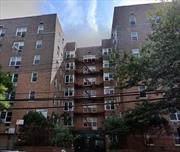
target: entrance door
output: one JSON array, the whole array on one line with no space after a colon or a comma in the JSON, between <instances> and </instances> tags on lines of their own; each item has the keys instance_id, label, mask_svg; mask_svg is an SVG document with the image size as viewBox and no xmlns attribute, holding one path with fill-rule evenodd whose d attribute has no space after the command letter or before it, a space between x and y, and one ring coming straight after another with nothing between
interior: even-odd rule
<instances>
[{"instance_id":1,"label":"entrance door","mask_svg":"<svg viewBox=\"0 0 180 152\"><path fill-rule=\"evenodd\" d=\"M77 136L77 139L76 137L74 145L75 149L75 152L105 152L105 148L104 139L99 136L100 135L95 134L87 135L89 134L85 134Z\"/></svg>"}]
</instances>

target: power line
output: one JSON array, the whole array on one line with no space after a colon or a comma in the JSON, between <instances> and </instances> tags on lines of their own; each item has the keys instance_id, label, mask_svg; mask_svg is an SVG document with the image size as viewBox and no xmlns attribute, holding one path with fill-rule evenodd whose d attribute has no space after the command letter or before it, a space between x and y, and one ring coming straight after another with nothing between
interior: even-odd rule
<instances>
[{"instance_id":1,"label":"power line","mask_svg":"<svg viewBox=\"0 0 180 152\"><path fill-rule=\"evenodd\" d=\"M32 109L46 109L44 108L48 109L52 109L56 108L63 109L67 106L59 106L55 105L57 106L44 106L28 107L12 107L9 109L13 110L17 110ZM145 101L145 100L145 99L141 99L143 100L135 100L123 101L113 102L113 104L120 104L118 105L122 104L135 103L139 103ZM70 106L75 108L78 107L89 106L96 105L100 105L105 106L103 105L107 105L110 103L106 103L102 102L104 103L93 103L74 105ZM163 99L168 99L166 98L158 98L154 99L146 99L147 100L150 101L159 101ZM57 98L56 100L58 100ZM97 111L96 113L98 113Z\"/></svg>"}]
</instances>

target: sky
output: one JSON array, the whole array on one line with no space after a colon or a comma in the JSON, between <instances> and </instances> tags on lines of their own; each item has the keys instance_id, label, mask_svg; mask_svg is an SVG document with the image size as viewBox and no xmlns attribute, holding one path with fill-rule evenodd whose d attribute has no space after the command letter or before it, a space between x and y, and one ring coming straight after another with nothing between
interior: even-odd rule
<instances>
[{"instance_id":1,"label":"sky","mask_svg":"<svg viewBox=\"0 0 180 152\"><path fill-rule=\"evenodd\" d=\"M111 28L112 24L113 12L115 6L119 6L139 4L158 2L161 0L0 0L0 19L9 18L40 15L44 14L57 13L64 33L66 42L70 42L73 41L77 42L78 47L91 46L100 45L102 39L110 38Z\"/></svg>"}]
</instances>

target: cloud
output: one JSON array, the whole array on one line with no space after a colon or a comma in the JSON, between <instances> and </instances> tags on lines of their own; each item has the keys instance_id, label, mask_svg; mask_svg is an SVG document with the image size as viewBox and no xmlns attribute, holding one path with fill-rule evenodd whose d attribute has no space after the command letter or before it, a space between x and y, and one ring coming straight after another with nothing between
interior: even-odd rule
<instances>
[{"instance_id":1,"label":"cloud","mask_svg":"<svg viewBox=\"0 0 180 152\"><path fill-rule=\"evenodd\" d=\"M84 16L84 12L82 6L83 5L79 5L77 0L66 0L65 3L64 13L63 16L65 17L63 21L64 21L64 24L69 26L72 27L70 26L75 26L82 25L84 21L83 20Z\"/></svg>"},{"instance_id":2,"label":"cloud","mask_svg":"<svg viewBox=\"0 0 180 152\"><path fill-rule=\"evenodd\" d=\"M41 7L42 0L37 0L39 1L34 0L28 1L30 0L0 0L0 19L7 18L22 17L26 16L39 15L41 13L39 7L40 5Z\"/></svg>"},{"instance_id":3,"label":"cloud","mask_svg":"<svg viewBox=\"0 0 180 152\"><path fill-rule=\"evenodd\" d=\"M97 0L91 0L87 14L87 19L86 19L88 23L89 27L95 31L98 31L98 26L96 22L96 14L97 4Z\"/></svg>"}]
</instances>

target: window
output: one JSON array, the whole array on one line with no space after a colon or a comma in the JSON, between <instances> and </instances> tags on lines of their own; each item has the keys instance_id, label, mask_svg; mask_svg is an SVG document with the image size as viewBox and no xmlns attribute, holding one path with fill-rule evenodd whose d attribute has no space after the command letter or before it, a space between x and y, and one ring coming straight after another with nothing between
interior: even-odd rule
<instances>
[{"instance_id":1,"label":"window","mask_svg":"<svg viewBox=\"0 0 180 152\"><path fill-rule=\"evenodd\" d=\"M8 97L6 97L10 100L15 100L16 93L13 91L9 93L8 92Z\"/></svg>"},{"instance_id":2,"label":"window","mask_svg":"<svg viewBox=\"0 0 180 152\"><path fill-rule=\"evenodd\" d=\"M5 35L5 29L4 29L0 27L0 38L3 38Z\"/></svg>"},{"instance_id":3,"label":"window","mask_svg":"<svg viewBox=\"0 0 180 152\"><path fill-rule=\"evenodd\" d=\"M29 99L32 100L36 99L35 98L35 91L30 91L29 95Z\"/></svg>"},{"instance_id":4,"label":"window","mask_svg":"<svg viewBox=\"0 0 180 152\"><path fill-rule=\"evenodd\" d=\"M68 117L64 117L64 125L68 127L74 126L73 125L73 117L71 116L66 116Z\"/></svg>"},{"instance_id":5,"label":"window","mask_svg":"<svg viewBox=\"0 0 180 152\"><path fill-rule=\"evenodd\" d=\"M86 55L84 56L83 57L83 61L86 62L90 63L95 62L96 58L96 56L94 55Z\"/></svg>"},{"instance_id":6,"label":"window","mask_svg":"<svg viewBox=\"0 0 180 152\"><path fill-rule=\"evenodd\" d=\"M18 81L18 74L12 74L11 79L12 82L15 83Z\"/></svg>"},{"instance_id":7,"label":"window","mask_svg":"<svg viewBox=\"0 0 180 152\"><path fill-rule=\"evenodd\" d=\"M114 110L115 108L114 104L114 100L106 100L105 103L105 110Z\"/></svg>"},{"instance_id":8,"label":"window","mask_svg":"<svg viewBox=\"0 0 180 152\"><path fill-rule=\"evenodd\" d=\"M139 86L140 97L147 97L146 91L144 90L146 90L146 86L142 85L143 86Z\"/></svg>"},{"instance_id":9,"label":"window","mask_svg":"<svg viewBox=\"0 0 180 152\"><path fill-rule=\"evenodd\" d=\"M103 68L108 68L112 67L112 63L108 60L103 60Z\"/></svg>"},{"instance_id":10,"label":"window","mask_svg":"<svg viewBox=\"0 0 180 152\"><path fill-rule=\"evenodd\" d=\"M64 92L64 96L74 96L74 88L66 88Z\"/></svg>"},{"instance_id":11,"label":"window","mask_svg":"<svg viewBox=\"0 0 180 152\"><path fill-rule=\"evenodd\" d=\"M66 52L65 53L65 57L66 59L70 59L75 58L75 51L68 51Z\"/></svg>"},{"instance_id":12,"label":"window","mask_svg":"<svg viewBox=\"0 0 180 152\"><path fill-rule=\"evenodd\" d=\"M65 66L65 70L73 70L75 67L75 63L73 62L68 62L70 63L66 63Z\"/></svg>"},{"instance_id":13,"label":"window","mask_svg":"<svg viewBox=\"0 0 180 152\"><path fill-rule=\"evenodd\" d=\"M154 19L156 24L160 23L161 20L161 16L155 16Z\"/></svg>"},{"instance_id":14,"label":"window","mask_svg":"<svg viewBox=\"0 0 180 152\"><path fill-rule=\"evenodd\" d=\"M174 134L174 138L175 146L180 146L180 127L178 128L177 129L177 130Z\"/></svg>"},{"instance_id":15,"label":"window","mask_svg":"<svg viewBox=\"0 0 180 152\"><path fill-rule=\"evenodd\" d=\"M112 49L110 48L103 48L102 50L102 54L105 55L110 55L108 54L112 53Z\"/></svg>"},{"instance_id":16,"label":"window","mask_svg":"<svg viewBox=\"0 0 180 152\"><path fill-rule=\"evenodd\" d=\"M88 118L84 118L83 121L83 125L84 127L88 127L95 130L97 129L97 118L91 117L86 117Z\"/></svg>"},{"instance_id":17,"label":"window","mask_svg":"<svg viewBox=\"0 0 180 152\"><path fill-rule=\"evenodd\" d=\"M21 65L21 57L11 57L10 60L9 66L17 66Z\"/></svg>"},{"instance_id":18,"label":"window","mask_svg":"<svg viewBox=\"0 0 180 152\"><path fill-rule=\"evenodd\" d=\"M24 47L24 42L14 42L12 48L19 51L22 51Z\"/></svg>"},{"instance_id":19,"label":"window","mask_svg":"<svg viewBox=\"0 0 180 152\"><path fill-rule=\"evenodd\" d=\"M132 49L132 55L135 57L139 57L140 56L139 49Z\"/></svg>"},{"instance_id":20,"label":"window","mask_svg":"<svg viewBox=\"0 0 180 152\"><path fill-rule=\"evenodd\" d=\"M109 81L113 80L113 74L111 73L104 73L104 81Z\"/></svg>"},{"instance_id":21,"label":"window","mask_svg":"<svg viewBox=\"0 0 180 152\"><path fill-rule=\"evenodd\" d=\"M32 72L31 78L31 82L36 82L38 77L38 73L36 72Z\"/></svg>"},{"instance_id":22,"label":"window","mask_svg":"<svg viewBox=\"0 0 180 152\"><path fill-rule=\"evenodd\" d=\"M135 25L136 23L136 18L134 14L132 12L129 18L129 21L131 25Z\"/></svg>"},{"instance_id":23,"label":"window","mask_svg":"<svg viewBox=\"0 0 180 152\"><path fill-rule=\"evenodd\" d=\"M152 136L148 134L147 135L146 134L144 138L145 142L145 145L148 146L154 146L154 142Z\"/></svg>"},{"instance_id":24,"label":"window","mask_svg":"<svg viewBox=\"0 0 180 152\"><path fill-rule=\"evenodd\" d=\"M96 78L84 78L83 80L84 82L85 87L86 86L95 85L96 83Z\"/></svg>"},{"instance_id":25,"label":"window","mask_svg":"<svg viewBox=\"0 0 180 152\"><path fill-rule=\"evenodd\" d=\"M84 93L84 97L96 97L96 90L85 90Z\"/></svg>"},{"instance_id":26,"label":"window","mask_svg":"<svg viewBox=\"0 0 180 152\"><path fill-rule=\"evenodd\" d=\"M104 87L104 94L106 95L110 95L114 94L114 87Z\"/></svg>"},{"instance_id":27,"label":"window","mask_svg":"<svg viewBox=\"0 0 180 152\"><path fill-rule=\"evenodd\" d=\"M37 40L36 43L36 49L38 49L42 48L42 40Z\"/></svg>"},{"instance_id":28,"label":"window","mask_svg":"<svg viewBox=\"0 0 180 152\"><path fill-rule=\"evenodd\" d=\"M13 112L1 112L1 117L0 117L2 122L5 123L11 123L12 113Z\"/></svg>"},{"instance_id":29,"label":"window","mask_svg":"<svg viewBox=\"0 0 180 152\"><path fill-rule=\"evenodd\" d=\"M36 112L41 113L46 119L48 115L48 109L36 109Z\"/></svg>"},{"instance_id":30,"label":"window","mask_svg":"<svg viewBox=\"0 0 180 152\"><path fill-rule=\"evenodd\" d=\"M18 36L25 37L26 31L27 33L27 28L25 27L18 27L16 30L16 36Z\"/></svg>"},{"instance_id":31,"label":"window","mask_svg":"<svg viewBox=\"0 0 180 152\"><path fill-rule=\"evenodd\" d=\"M38 28L37 33L40 34L44 31L44 24L42 22L39 26L38 24Z\"/></svg>"},{"instance_id":32,"label":"window","mask_svg":"<svg viewBox=\"0 0 180 152\"><path fill-rule=\"evenodd\" d=\"M173 121L180 121L180 112L174 112L170 113L170 120Z\"/></svg>"},{"instance_id":33,"label":"window","mask_svg":"<svg viewBox=\"0 0 180 152\"><path fill-rule=\"evenodd\" d=\"M74 75L65 75L65 83L73 83L74 81Z\"/></svg>"},{"instance_id":34,"label":"window","mask_svg":"<svg viewBox=\"0 0 180 152\"><path fill-rule=\"evenodd\" d=\"M74 109L73 105L73 101L67 101L65 102L64 103L64 111L73 111Z\"/></svg>"},{"instance_id":35,"label":"window","mask_svg":"<svg viewBox=\"0 0 180 152\"><path fill-rule=\"evenodd\" d=\"M93 106L83 106L83 112L88 113L96 112L97 108L97 106L95 105L91 105Z\"/></svg>"},{"instance_id":36,"label":"window","mask_svg":"<svg viewBox=\"0 0 180 152\"><path fill-rule=\"evenodd\" d=\"M33 64L36 65L40 63L40 55L35 55L34 57Z\"/></svg>"},{"instance_id":37,"label":"window","mask_svg":"<svg viewBox=\"0 0 180 152\"><path fill-rule=\"evenodd\" d=\"M88 73L95 72L96 71L96 67L94 66L88 66L83 68L83 73Z\"/></svg>"},{"instance_id":38,"label":"window","mask_svg":"<svg viewBox=\"0 0 180 152\"><path fill-rule=\"evenodd\" d=\"M136 32L131 32L131 40L133 41L137 41L138 39L138 33Z\"/></svg>"}]
</instances>

